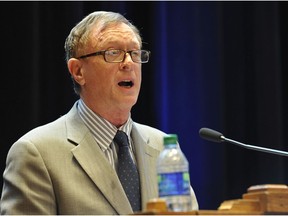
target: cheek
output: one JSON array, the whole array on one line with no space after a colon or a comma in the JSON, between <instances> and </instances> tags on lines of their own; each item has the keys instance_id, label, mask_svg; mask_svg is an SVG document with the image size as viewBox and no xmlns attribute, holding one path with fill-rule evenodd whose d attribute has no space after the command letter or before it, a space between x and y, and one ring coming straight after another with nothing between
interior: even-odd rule
<instances>
[{"instance_id":1,"label":"cheek","mask_svg":"<svg viewBox=\"0 0 288 216\"><path fill-rule=\"evenodd\" d=\"M107 87L113 83L113 70L109 68L105 67L101 67L101 65L97 65L97 66L92 67L87 71L86 78L86 82L89 87L89 88L98 89L99 91L103 91L103 88Z\"/></svg>"},{"instance_id":2,"label":"cheek","mask_svg":"<svg viewBox=\"0 0 288 216\"><path fill-rule=\"evenodd\" d=\"M94 89L97 88L102 89L100 88L103 88L101 87L107 85L105 84L107 81L107 77L106 79L104 75L103 74L103 73L95 71L90 71L89 75L88 73L87 75L86 82L87 80L87 85L89 85L89 87Z\"/></svg>"},{"instance_id":3,"label":"cheek","mask_svg":"<svg viewBox=\"0 0 288 216\"><path fill-rule=\"evenodd\" d=\"M136 76L139 83L141 84L142 78L142 74L141 65L139 69L138 67L136 70L137 71Z\"/></svg>"}]
</instances>

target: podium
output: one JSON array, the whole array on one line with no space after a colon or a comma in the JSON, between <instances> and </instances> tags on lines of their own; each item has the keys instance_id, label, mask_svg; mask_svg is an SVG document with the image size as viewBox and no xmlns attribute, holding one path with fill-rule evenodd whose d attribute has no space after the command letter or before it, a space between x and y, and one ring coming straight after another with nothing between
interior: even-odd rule
<instances>
[{"instance_id":1,"label":"podium","mask_svg":"<svg viewBox=\"0 0 288 216\"><path fill-rule=\"evenodd\" d=\"M165 201L160 199L155 199L148 202L145 211L137 214L154 215L288 215L288 186L280 184L267 184L263 185L258 185L252 186L247 189L247 193L243 194L242 198L224 201L221 204L217 210L199 210L187 212L171 212L167 211Z\"/></svg>"}]
</instances>

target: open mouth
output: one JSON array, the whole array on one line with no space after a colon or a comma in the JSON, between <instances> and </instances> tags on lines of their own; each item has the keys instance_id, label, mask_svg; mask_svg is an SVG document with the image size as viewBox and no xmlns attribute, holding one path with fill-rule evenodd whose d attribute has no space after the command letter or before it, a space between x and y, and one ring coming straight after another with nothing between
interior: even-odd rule
<instances>
[{"instance_id":1,"label":"open mouth","mask_svg":"<svg viewBox=\"0 0 288 216\"><path fill-rule=\"evenodd\" d=\"M134 86L134 83L130 80L125 80L118 83L118 85L122 87L130 88Z\"/></svg>"}]
</instances>

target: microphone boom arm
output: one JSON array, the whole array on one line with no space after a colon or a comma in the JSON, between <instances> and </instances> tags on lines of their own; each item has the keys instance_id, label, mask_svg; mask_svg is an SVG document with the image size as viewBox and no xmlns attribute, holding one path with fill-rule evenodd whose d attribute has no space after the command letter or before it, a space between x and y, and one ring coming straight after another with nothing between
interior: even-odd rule
<instances>
[{"instance_id":1,"label":"microphone boom arm","mask_svg":"<svg viewBox=\"0 0 288 216\"><path fill-rule=\"evenodd\" d=\"M267 153L271 153L274 154L288 157L288 152L283 151L279 150L272 149L258 146L253 146L236 141L228 138L225 138L223 135L220 137L222 141L224 141L228 142L232 144L238 145L245 148L253 150L256 150Z\"/></svg>"}]
</instances>

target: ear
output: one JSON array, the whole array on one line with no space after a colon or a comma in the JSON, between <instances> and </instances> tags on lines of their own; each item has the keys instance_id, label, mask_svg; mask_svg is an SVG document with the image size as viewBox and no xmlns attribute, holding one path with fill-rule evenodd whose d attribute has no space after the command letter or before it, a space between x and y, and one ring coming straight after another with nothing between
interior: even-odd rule
<instances>
[{"instance_id":1,"label":"ear","mask_svg":"<svg viewBox=\"0 0 288 216\"><path fill-rule=\"evenodd\" d=\"M68 60L67 65L70 73L74 80L80 85L84 85L85 81L85 79L83 73L82 66L82 62L79 60L75 58L72 58Z\"/></svg>"}]
</instances>

